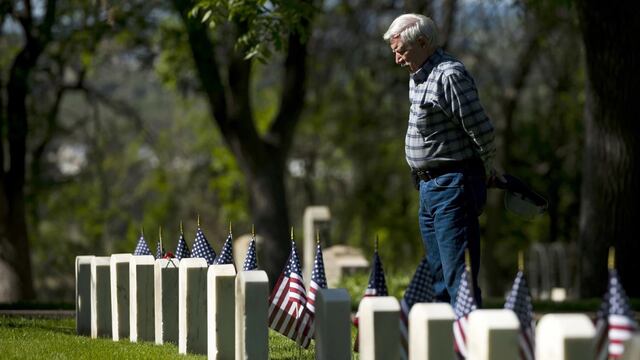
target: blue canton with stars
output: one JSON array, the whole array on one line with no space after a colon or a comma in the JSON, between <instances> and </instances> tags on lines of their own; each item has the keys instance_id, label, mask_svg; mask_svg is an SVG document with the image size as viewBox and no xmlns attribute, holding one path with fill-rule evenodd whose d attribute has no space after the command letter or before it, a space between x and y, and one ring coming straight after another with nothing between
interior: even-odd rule
<instances>
[{"instance_id":1,"label":"blue canton with stars","mask_svg":"<svg viewBox=\"0 0 640 360\"><path fill-rule=\"evenodd\" d=\"M387 296L388 292L386 284L383 266L377 250L374 253L372 270L369 279L368 286L365 292L365 295L383 296Z\"/></svg>"},{"instance_id":2,"label":"blue canton with stars","mask_svg":"<svg viewBox=\"0 0 640 360\"><path fill-rule=\"evenodd\" d=\"M434 298L434 293L432 279L429 269L427 260L425 256L420 263L404 295L403 300L406 304L408 311L415 303L422 302L431 302Z\"/></svg>"},{"instance_id":3,"label":"blue canton with stars","mask_svg":"<svg viewBox=\"0 0 640 360\"><path fill-rule=\"evenodd\" d=\"M320 244L317 244L316 257L315 255L314 265L311 276L311 280L317 284L319 288L327 288L327 283L325 273L323 258L322 252Z\"/></svg>"},{"instance_id":4,"label":"blue canton with stars","mask_svg":"<svg viewBox=\"0 0 640 360\"><path fill-rule=\"evenodd\" d=\"M531 297L523 271L519 271L517 275L512 288L506 300L504 308L507 309L513 310L519 320L521 328L525 329L532 326L532 317L533 309L531 301Z\"/></svg>"},{"instance_id":5,"label":"blue canton with stars","mask_svg":"<svg viewBox=\"0 0 640 360\"><path fill-rule=\"evenodd\" d=\"M249 244L248 248L243 265L243 271L247 271L256 270L257 268L256 242L255 238L252 238Z\"/></svg>"},{"instance_id":6,"label":"blue canton with stars","mask_svg":"<svg viewBox=\"0 0 640 360\"><path fill-rule=\"evenodd\" d=\"M176 251L175 256L178 260L185 258L189 258L190 256L190 251L183 234L181 232Z\"/></svg>"},{"instance_id":7,"label":"blue canton with stars","mask_svg":"<svg viewBox=\"0 0 640 360\"><path fill-rule=\"evenodd\" d=\"M472 311L477 309L477 306L469 285L469 273L465 270L462 275L462 278L460 282L456 299L455 306L455 311L456 319L460 319L468 315Z\"/></svg>"},{"instance_id":8,"label":"blue canton with stars","mask_svg":"<svg viewBox=\"0 0 640 360\"><path fill-rule=\"evenodd\" d=\"M192 257L195 258L204 258L207 262L208 266L214 264L216 256L215 252L207 240L202 230L198 227L196 234L196 239L193 246Z\"/></svg>"},{"instance_id":9,"label":"blue canton with stars","mask_svg":"<svg viewBox=\"0 0 640 360\"><path fill-rule=\"evenodd\" d=\"M218 257L215 260L215 264L220 265L230 264L234 264L233 259L233 251L232 244L233 240L232 238L232 234L229 234Z\"/></svg>"},{"instance_id":10,"label":"blue canton with stars","mask_svg":"<svg viewBox=\"0 0 640 360\"><path fill-rule=\"evenodd\" d=\"M161 243L159 240L157 243L156 257L154 258L159 259L160 259L164 257L165 251L163 247L162 248Z\"/></svg>"},{"instance_id":11,"label":"blue canton with stars","mask_svg":"<svg viewBox=\"0 0 640 360\"><path fill-rule=\"evenodd\" d=\"M152 254L145 240L143 235L141 235L139 239L135 249L133 255L137 256L144 255L152 255Z\"/></svg>"},{"instance_id":12,"label":"blue canton with stars","mask_svg":"<svg viewBox=\"0 0 640 360\"><path fill-rule=\"evenodd\" d=\"M284 271L284 276L291 277L292 272L302 278L302 275L300 263L294 241L292 241L292 245L290 257L288 262Z\"/></svg>"}]
</instances>

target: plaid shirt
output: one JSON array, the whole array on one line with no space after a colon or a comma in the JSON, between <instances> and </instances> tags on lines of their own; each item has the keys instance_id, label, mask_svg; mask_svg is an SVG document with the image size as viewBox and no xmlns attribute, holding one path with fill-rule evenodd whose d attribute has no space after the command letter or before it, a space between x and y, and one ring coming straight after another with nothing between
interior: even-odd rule
<instances>
[{"instance_id":1,"label":"plaid shirt","mask_svg":"<svg viewBox=\"0 0 640 360\"><path fill-rule=\"evenodd\" d=\"M410 88L409 97L411 102L409 121L405 142L406 160L412 169L424 169L433 168L448 161L469 159L474 157L482 159L487 173L492 167L492 161L495 152L494 141L494 129L479 100L474 81L461 62L438 48L434 54L430 56L422 67L410 76Z\"/></svg>"}]
</instances>

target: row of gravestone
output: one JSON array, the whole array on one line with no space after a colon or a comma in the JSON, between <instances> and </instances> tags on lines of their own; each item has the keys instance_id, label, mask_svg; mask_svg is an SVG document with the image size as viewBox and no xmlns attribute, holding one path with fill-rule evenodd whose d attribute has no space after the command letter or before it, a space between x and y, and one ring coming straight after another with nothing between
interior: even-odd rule
<instances>
[{"instance_id":1,"label":"row of gravestone","mask_svg":"<svg viewBox=\"0 0 640 360\"><path fill-rule=\"evenodd\" d=\"M170 342L176 343L180 354L193 353L206 354L213 359L268 359L268 280L265 271L242 271L237 274L233 265L207 265L204 259L155 259L151 256L133 256L129 254L116 254L109 257L81 256L76 257L76 317L78 334L94 337L112 337L114 341L128 338L133 342L141 341ZM544 316L538 324L535 348L538 359L553 360L593 359L595 329L587 316L580 314L554 314ZM400 306L394 297L365 297L359 305L359 350L361 359L398 359L400 355ZM467 338L468 359L519 359L519 323L512 310L476 310L468 317ZM447 303L422 303L414 305L409 314L409 359L454 359L453 311ZM351 359L351 329L350 298L345 289L321 289L316 300L315 349L317 359ZM638 359L638 340L637 336L625 354L630 359Z\"/></svg>"}]
</instances>

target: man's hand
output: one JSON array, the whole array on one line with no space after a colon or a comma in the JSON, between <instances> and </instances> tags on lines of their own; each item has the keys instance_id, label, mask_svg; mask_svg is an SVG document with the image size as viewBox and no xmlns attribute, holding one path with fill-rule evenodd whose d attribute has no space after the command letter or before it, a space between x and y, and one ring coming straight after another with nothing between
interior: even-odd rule
<instances>
[{"instance_id":1,"label":"man's hand","mask_svg":"<svg viewBox=\"0 0 640 360\"><path fill-rule=\"evenodd\" d=\"M414 187L416 190L420 190L420 179L418 175L416 170L412 169L411 170L411 175L412 183Z\"/></svg>"},{"instance_id":2,"label":"man's hand","mask_svg":"<svg viewBox=\"0 0 640 360\"><path fill-rule=\"evenodd\" d=\"M486 179L486 187L489 188L504 188L504 185L505 187L507 181L504 177L502 171L498 172L499 171L494 168L492 168L488 175Z\"/></svg>"}]
</instances>

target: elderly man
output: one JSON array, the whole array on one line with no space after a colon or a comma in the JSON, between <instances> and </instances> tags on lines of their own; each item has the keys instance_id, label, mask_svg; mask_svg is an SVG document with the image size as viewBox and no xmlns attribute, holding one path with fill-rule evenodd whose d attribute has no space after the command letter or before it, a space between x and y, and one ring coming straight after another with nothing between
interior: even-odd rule
<instances>
[{"instance_id":1,"label":"elderly man","mask_svg":"<svg viewBox=\"0 0 640 360\"><path fill-rule=\"evenodd\" d=\"M408 127L405 139L406 160L411 168L415 184L420 193L419 223L430 269L434 277L434 287L437 300L454 304L460 280L465 267L465 249L469 249L476 302L480 305L481 295L477 283L480 258L480 236L478 218L486 202L486 174L492 174L492 159L494 155L494 129L480 103L474 81L461 62L443 51L438 45L437 29L435 23L426 16L414 14L404 14L393 20L383 39L389 43L397 64L408 69L410 73L409 90L410 106Z\"/></svg>"}]
</instances>

